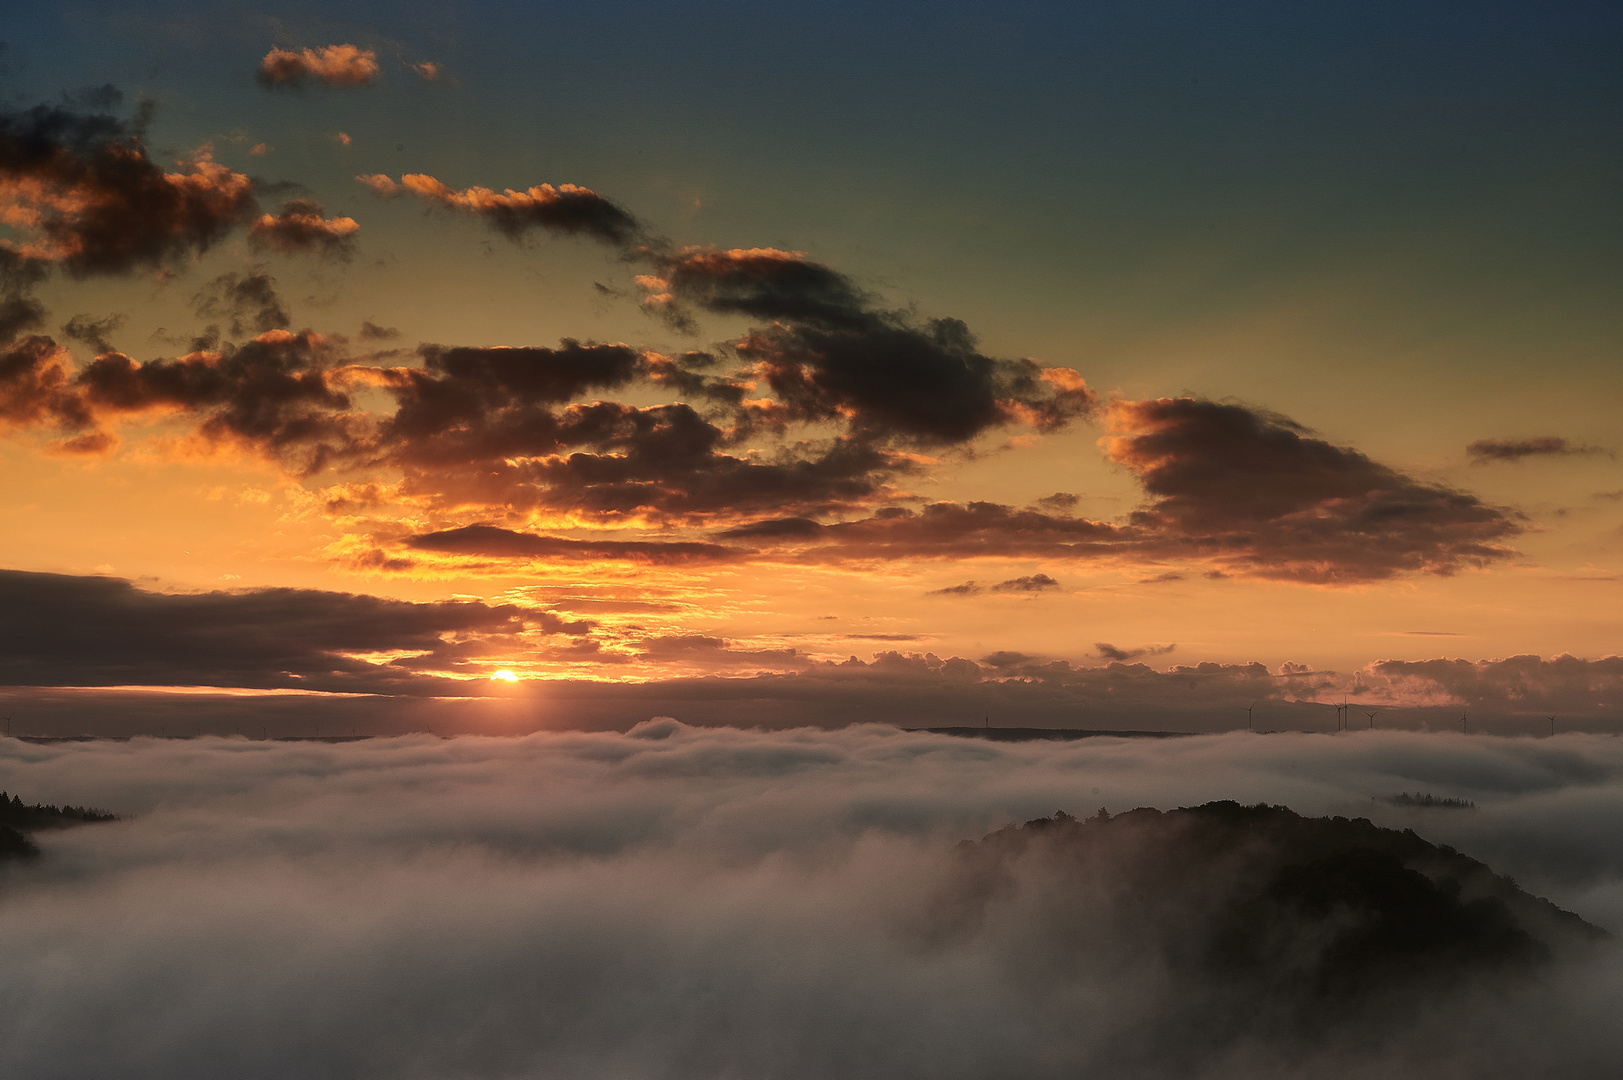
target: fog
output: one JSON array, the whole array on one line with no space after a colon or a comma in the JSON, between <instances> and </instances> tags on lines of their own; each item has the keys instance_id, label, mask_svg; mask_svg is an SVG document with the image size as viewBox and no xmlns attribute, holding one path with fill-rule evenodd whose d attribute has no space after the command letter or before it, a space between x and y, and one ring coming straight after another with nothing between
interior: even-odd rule
<instances>
[{"instance_id":1,"label":"fog","mask_svg":"<svg viewBox=\"0 0 1623 1080\"><path fill-rule=\"evenodd\" d=\"M410 736L337 745L212 739L36 744L0 739L0 787L27 800L103 806L126 820L35 835L45 857L0 871L0 1075L24 1077L543 1077L1610 1076L1623 1048L1612 1019L1623 1000L1623 965L1610 942L1513 983L1463 986L1392 1015L1345 1024L1320 1041L1214 1036L1195 1023L1224 987L1177 977L1134 943L1076 934L1094 901L1078 895L1063 928L1014 891L979 924L944 933L936 915L953 892L953 845L1030 817L1233 799L1371 819L1454 846L1612 932L1623 931L1623 739L1576 734L1535 740L1389 732L997 744L862 726L837 731L701 729L655 719L627 733L557 733L508 738ZM1475 801L1476 810L1401 809L1377 800L1406 790ZM1057 965L1044 943L1062 932L1075 948Z\"/></svg>"}]
</instances>

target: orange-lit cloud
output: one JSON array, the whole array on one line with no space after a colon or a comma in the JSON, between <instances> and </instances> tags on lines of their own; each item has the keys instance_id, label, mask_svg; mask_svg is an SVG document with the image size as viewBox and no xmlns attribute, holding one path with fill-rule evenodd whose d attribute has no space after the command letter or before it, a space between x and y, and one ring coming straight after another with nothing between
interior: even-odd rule
<instances>
[{"instance_id":1,"label":"orange-lit cloud","mask_svg":"<svg viewBox=\"0 0 1623 1080\"><path fill-rule=\"evenodd\" d=\"M149 159L138 134L113 116L77 114L43 105L26 112L0 114L0 222L26 233L29 239L5 245L24 258L62 266L76 276L125 273L138 268L161 268L191 254L203 252L232 229L248 222L257 211L250 178L214 161L206 151L197 153L180 172L167 172Z\"/></svg>"},{"instance_id":2,"label":"orange-lit cloud","mask_svg":"<svg viewBox=\"0 0 1623 1080\"><path fill-rule=\"evenodd\" d=\"M608 199L587 188L571 184L540 184L523 191L508 189L500 193L478 185L459 191L426 174L404 174L398 186L434 204L474 215L515 240L535 228L571 235L583 235L617 247L631 243L640 231L636 219ZM356 178L380 195L391 196L397 191L394 182L381 174Z\"/></svg>"},{"instance_id":3,"label":"orange-lit cloud","mask_svg":"<svg viewBox=\"0 0 1623 1080\"><path fill-rule=\"evenodd\" d=\"M354 237L359 232L359 224L348 216L325 218L321 204L309 199L298 199L287 202L279 214L263 214L253 222L249 229L250 240L258 247L286 254L313 253L330 258L345 258L352 250Z\"/></svg>"},{"instance_id":4,"label":"orange-lit cloud","mask_svg":"<svg viewBox=\"0 0 1623 1080\"><path fill-rule=\"evenodd\" d=\"M370 84L378 77L380 69L374 51L361 49L353 44L335 44L316 49L307 48L296 51L272 48L261 61L257 71L258 81L269 87L302 87L309 79L333 87L356 87Z\"/></svg>"}]
</instances>

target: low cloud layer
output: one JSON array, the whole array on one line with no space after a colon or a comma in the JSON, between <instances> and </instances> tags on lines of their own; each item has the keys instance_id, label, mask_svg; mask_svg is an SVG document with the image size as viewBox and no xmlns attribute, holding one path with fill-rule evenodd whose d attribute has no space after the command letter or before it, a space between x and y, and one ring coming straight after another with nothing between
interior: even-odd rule
<instances>
[{"instance_id":1,"label":"low cloud layer","mask_svg":"<svg viewBox=\"0 0 1623 1080\"><path fill-rule=\"evenodd\" d=\"M474 602L410 603L354 594L290 588L172 594L144 591L118 579L0 571L0 604L9 614L0 627L0 684L43 686L206 686L400 694L458 694L467 686L454 680L418 674L418 669L457 670L472 652L522 648L525 635L583 635L591 624L533 610Z\"/></svg>"},{"instance_id":2,"label":"low cloud layer","mask_svg":"<svg viewBox=\"0 0 1623 1080\"><path fill-rule=\"evenodd\" d=\"M0 1070L16 1076L190 1077L624 1075L1051 1077L1086 1075L1217 1078L1600 1077L1623 1052L1613 1018L1623 983L1615 946L1493 988L1465 986L1310 1040L1257 1034L1237 1042L1188 1019L1225 1000L1223 984L1173 979L1151 943L1090 933L1108 898L1112 863L1098 864L1100 895L1083 890L1056 907L1038 865L1018 869L987 897L968 891L952 846L1007 824L1053 813L1196 804L1219 798L1289 804L1301 812L1364 815L1451 845L1612 930L1623 928L1623 761L1615 739L1567 737L1553 745L1389 734L1361 740L1223 738L1008 746L863 728L834 733L701 731L653 720L630 734L444 740L422 736L339 746L210 740L36 746L0 740L0 788L35 799L108 807L128 820L39 836L44 858L6 872L0 905L11 939L0 988L15 1005L0 1016ZM1475 801L1476 811L1408 811L1375 800L1406 790ZM1141 899L1163 918L1197 910L1201 898L1174 891ZM985 918L965 923L962 911L985 904Z\"/></svg>"},{"instance_id":3,"label":"low cloud layer","mask_svg":"<svg viewBox=\"0 0 1623 1080\"><path fill-rule=\"evenodd\" d=\"M1544 734L1553 715L1560 730L1614 730L1623 702L1623 657L1519 656L1490 659L1379 660L1352 671L1319 670L1303 664L1192 663L1153 667L1144 661L1173 654L1174 644L1093 645L1102 665L1002 650L978 659L884 648L861 636L865 658L828 659L830 646L738 643L688 629L618 638L572 609L464 602L410 603L347 593L292 588L160 594L118 579L2 571L0 597L11 617L0 629L0 684L11 707L41 734L131 734L158 730L151 700L138 708L119 698L56 701L48 687L203 686L227 689L335 691L381 695L375 705L316 695L299 707L312 715L386 734L425 725L448 731L486 731L486 717L449 705L392 716L389 701L415 697L485 695L522 707L521 731L539 728L623 729L657 711L696 724L838 727L865 719L916 727L974 724L1209 732L1253 725L1260 731L1335 731L1342 698L1379 718L1359 727L1455 729L1463 712L1473 733ZM536 559L614 560L654 566L701 565L731 556L702 545L576 541L474 527L417 538L419 550L508 554L509 545ZM292 733L285 704L195 697L169 703L175 722L228 731L257 717ZM486 677L497 668L578 660L654 667L628 670L648 681L612 682L556 677L494 687ZM965 595L981 588L968 583L941 591ZM1003 603L1022 603L1025 590L1012 588Z\"/></svg>"}]
</instances>

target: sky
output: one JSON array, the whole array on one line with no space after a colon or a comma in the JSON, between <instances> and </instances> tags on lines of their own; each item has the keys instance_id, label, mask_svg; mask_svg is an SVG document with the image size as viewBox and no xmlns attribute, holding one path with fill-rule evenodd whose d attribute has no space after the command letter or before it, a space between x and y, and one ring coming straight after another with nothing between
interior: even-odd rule
<instances>
[{"instance_id":1,"label":"sky","mask_svg":"<svg viewBox=\"0 0 1623 1080\"><path fill-rule=\"evenodd\" d=\"M1391 725L1530 733L1623 721L1623 439L1618 438L1623 310L1623 18L1612 5L1367 4L1327 11L1290 4L368 4L287 6L65 2L7 18L0 61L0 502L0 706L31 733L624 730L655 715L701 724L1019 724L1187 730L1334 728Z\"/></svg>"}]
</instances>

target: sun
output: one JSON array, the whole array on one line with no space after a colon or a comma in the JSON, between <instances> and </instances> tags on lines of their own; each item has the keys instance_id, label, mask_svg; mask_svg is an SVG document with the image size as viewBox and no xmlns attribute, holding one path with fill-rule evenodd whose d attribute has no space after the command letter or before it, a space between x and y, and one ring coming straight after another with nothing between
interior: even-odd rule
<instances>
[{"instance_id":1,"label":"sun","mask_svg":"<svg viewBox=\"0 0 1623 1080\"><path fill-rule=\"evenodd\" d=\"M514 683L520 681L518 676L513 671L506 669L502 669L493 673L490 677L493 680Z\"/></svg>"}]
</instances>

